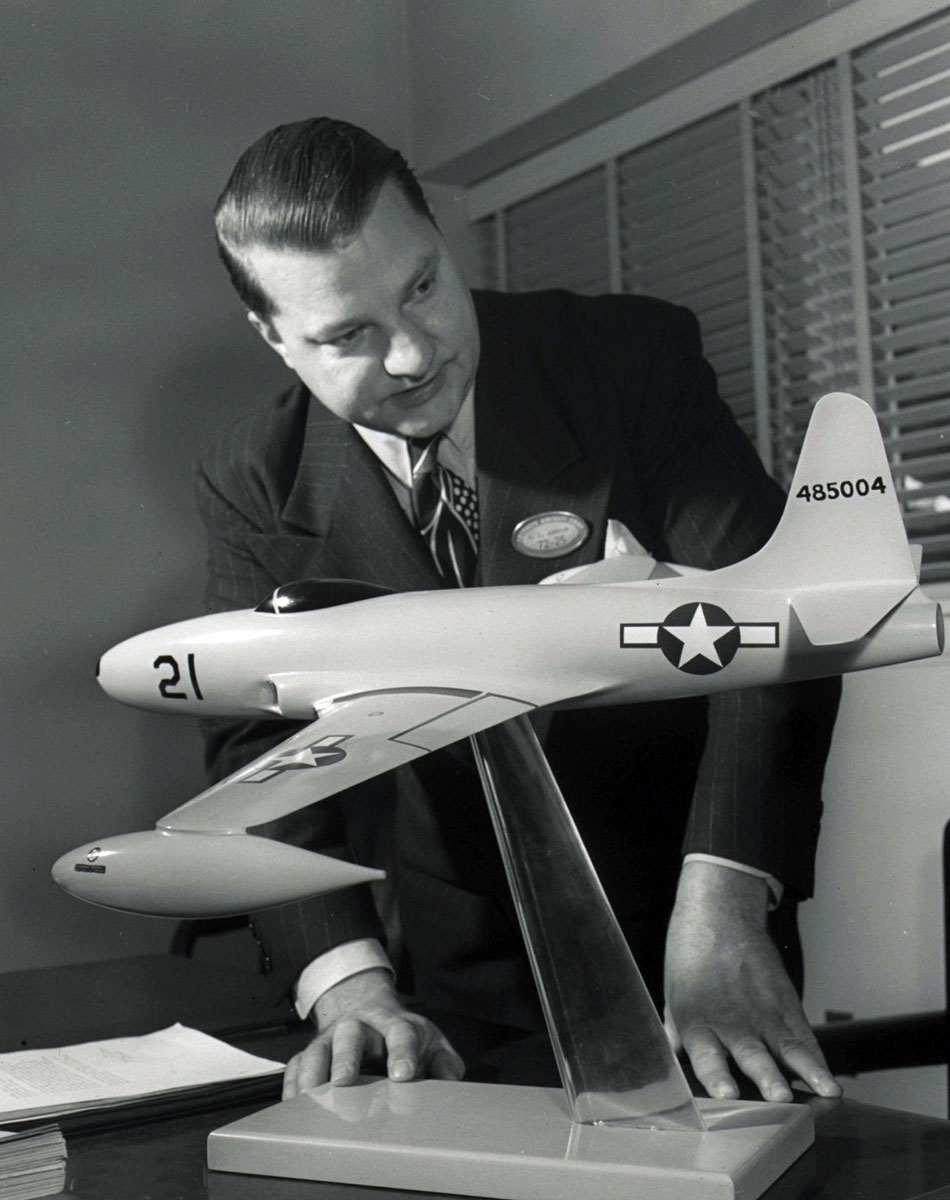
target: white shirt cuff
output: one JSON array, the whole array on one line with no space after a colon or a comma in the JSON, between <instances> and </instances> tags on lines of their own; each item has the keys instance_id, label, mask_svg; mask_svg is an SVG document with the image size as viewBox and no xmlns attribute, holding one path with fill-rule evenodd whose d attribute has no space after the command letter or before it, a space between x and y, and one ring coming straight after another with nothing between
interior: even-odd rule
<instances>
[{"instance_id":1,"label":"white shirt cuff","mask_svg":"<svg viewBox=\"0 0 950 1200\"><path fill-rule=\"evenodd\" d=\"M381 967L396 975L379 941L375 939L357 939L340 945L324 953L314 960L301 972L295 988L295 1008L301 1019L306 1019L319 997L331 987L345 979L366 970Z\"/></svg>"},{"instance_id":2,"label":"white shirt cuff","mask_svg":"<svg viewBox=\"0 0 950 1200\"><path fill-rule=\"evenodd\" d=\"M771 894L771 900L768 906L770 910L776 908L781 902L784 892L784 885L772 875L760 869L742 863L716 856L703 853L689 853L684 858L684 862L695 861L706 862L742 872L765 880Z\"/></svg>"}]
</instances>

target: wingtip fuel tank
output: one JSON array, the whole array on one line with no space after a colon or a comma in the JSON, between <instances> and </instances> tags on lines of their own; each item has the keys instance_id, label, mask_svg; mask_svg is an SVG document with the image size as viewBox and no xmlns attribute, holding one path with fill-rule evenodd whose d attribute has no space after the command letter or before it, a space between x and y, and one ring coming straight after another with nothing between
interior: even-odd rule
<instances>
[{"instance_id":1,"label":"wingtip fuel tank","mask_svg":"<svg viewBox=\"0 0 950 1200\"><path fill-rule=\"evenodd\" d=\"M52 878L69 893L88 902L133 913L182 918L231 916L382 878L383 872L254 835L241 833L211 834L158 829L109 837L64 854L52 865Z\"/></svg>"}]
</instances>

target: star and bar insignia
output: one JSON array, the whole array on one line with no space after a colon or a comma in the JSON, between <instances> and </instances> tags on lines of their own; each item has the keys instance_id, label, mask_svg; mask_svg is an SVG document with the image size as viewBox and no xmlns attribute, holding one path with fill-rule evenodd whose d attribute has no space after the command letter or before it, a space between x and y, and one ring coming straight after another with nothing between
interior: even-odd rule
<instances>
[{"instance_id":1,"label":"star and bar insignia","mask_svg":"<svg viewBox=\"0 0 950 1200\"><path fill-rule=\"evenodd\" d=\"M285 772L311 769L334 765L346 759L346 751L340 748L340 744L350 739L353 735L328 735L298 750L276 754L271 758L261 763L258 769L240 780L244 783L267 783Z\"/></svg>"},{"instance_id":2,"label":"star and bar insignia","mask_svg":"<svg viewBox=\"0 0 950 1200\"><path fill-rule=\"evenodd\" d=\"M695 675L714 674L729 665L740 647L775 648L779 647L779 627L777 622L735 622L721 607L705 602L696 602L677 607L660 623L622 623L620 629L620 648L645 649L660 649L669 662L680 671Z\"/></svg>"}]
</instances>

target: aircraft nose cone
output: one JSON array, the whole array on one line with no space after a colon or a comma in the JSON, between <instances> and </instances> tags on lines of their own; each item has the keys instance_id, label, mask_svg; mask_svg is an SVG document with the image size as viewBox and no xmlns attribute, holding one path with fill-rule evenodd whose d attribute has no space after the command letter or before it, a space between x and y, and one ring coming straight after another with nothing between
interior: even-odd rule
<instances>
[{"instance_id":1,"label":"aircraft nose cone","mask_svg":"<svg viewBox=\"0 0 950 1200\"><path fill-rule=\"evenodd\" d=\"M63 887L66 877L66 869L65 862L66 856L62 856L55 861L51 868L51 874L55 882Z\"/></svg>"},{"instance_id":2,"label":"aircraft nose cone","mask_svg":"<svg viewBox=\"0 0 950 1200\"><path fill-rule=\"evenodd\" d=\"M108 853L99 845L71 851L61 856L51 867L51 874L57 884L73 894L82 894L85 875L101 875L105 873L105 866L98 861L102 858L108 858Z\"/></svg>"},{"instance_id":3,"label":"aircraft nose cone","mask_svg":"<svg viewBox=\"0 0 950 1200\"><path fill-rule=\"evenodd\" d=\"M114 687L114 669L115 657L114 648L103 652L99 657L96 664L96 680L106 693L112 696Z\"/></svg>"},{"instance_id":4,"label":"aircraft nose cone","mask_svg":"<svg viewBox=\"0 0 950 1200\"><path fill-rule=\"evenodd\" d=\"M151 647L143 644L137 639L130 639L103 652L99 657L96 668L97 683L107 695L122 702L136 704L141 703L149 697L154 686L152 677L155 673L151 666L155 656L151 652Z\"/></svg>"}]
</instances>

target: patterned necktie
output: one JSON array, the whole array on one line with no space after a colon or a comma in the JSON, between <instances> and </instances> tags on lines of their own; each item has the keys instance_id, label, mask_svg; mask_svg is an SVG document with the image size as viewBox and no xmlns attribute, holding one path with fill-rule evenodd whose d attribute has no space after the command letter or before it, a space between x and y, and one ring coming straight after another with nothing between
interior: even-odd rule
<instances>
[{"instance_id":1,"label":"patterned necktie","mask_svg":"<svg viewBox=\"0 0 950 1200\"><path fill-rule=\"evenodd\" d=\"M425 540L440 575L451 584L462 587L471 586L474 582L478 542L478 504L476 492L453 472L438 462L438 446L444 434L438 434L429 439L408 439L412 470L412 511L417 528Z\"/></svg>"}]
</instances>

